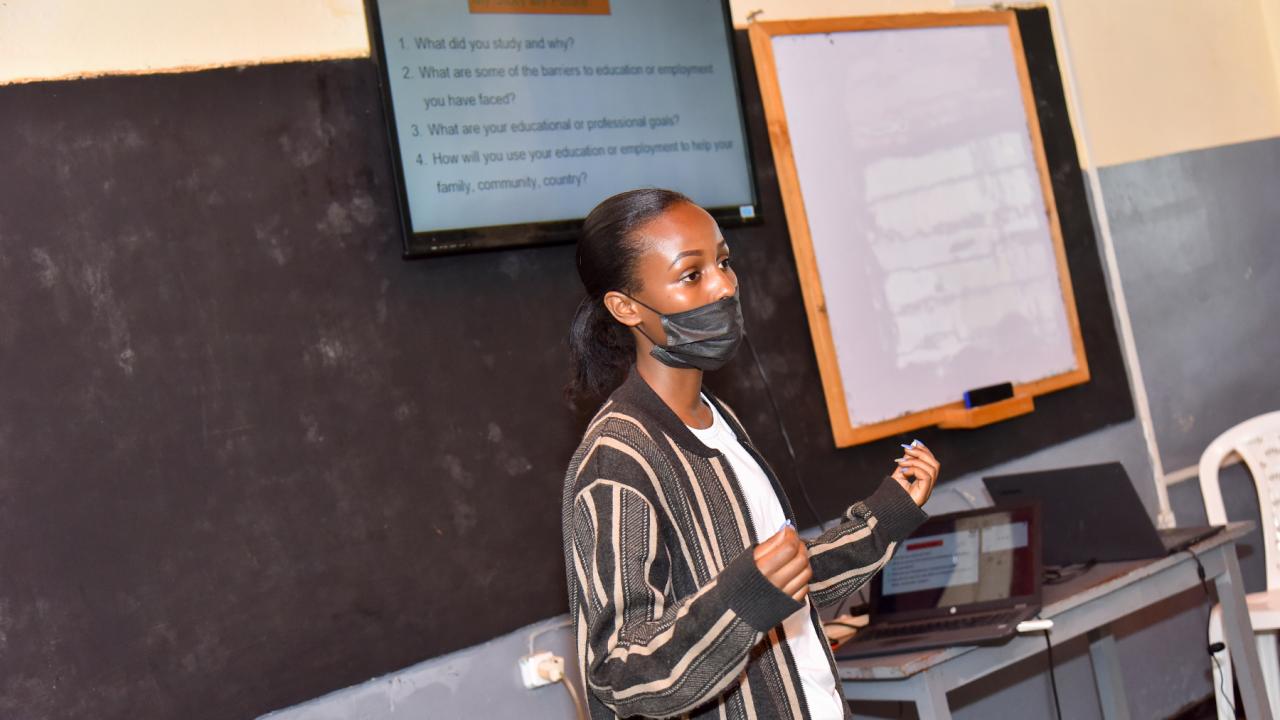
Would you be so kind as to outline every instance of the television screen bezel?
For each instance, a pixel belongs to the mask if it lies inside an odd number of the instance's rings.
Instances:
[[[379,11],[379,0],[365,0],[366,20],[371,45],[370,57],[377,68],[381,103],[393,171],[404,260],[415,259],[451,254],[558,244],[575,242],[580,234],[584,218],[471,227],[417,233],[413,229],[394,110]],[[730,72],[738,105],[740,127],[746,159],[751,214],[744,216],[741,205],[705,208],[722,227],[729,227],[755,224],[761,221],[753,151],[747,124],[732,17],[729,0],[720,0],[725,36],[730,59]]]

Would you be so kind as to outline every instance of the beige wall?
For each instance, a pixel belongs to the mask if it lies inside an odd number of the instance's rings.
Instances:
[[[217,0],[211,3],[182,0],[9,0],[0,3],[0,83],[112,74],[160,72],[307,59],[360,56],[368,55],[362,0]]]
[[[1273,66],[1273,70],[1278,81],[1280,81],[1280,0],[1259,0],[1262,7],[1266,30],[1268,35]]]
[[[953,0],[729,0],[735,26],[743,27],[746,23],[748,15],[757,10],[762,11],[754,18],[758,21],[858,15],[945,11],[954,9]]]
[[[1066,31],[1095,165],[1111,165],[1184,151],[1280,135],[1280,0],[1058,0],[1066,28],[1055,28],[1060,46]],[[166,0],[10,0],[0,4],[0,83],[120,73],[147,73],[306,59],[365,56],[369,53],[361,0],[223,0],[201,3]],[[760,9],[759,20],[902,12],[944,11],[975,6],[975,0],[730,0],[735,24],[744,25],[748,14]]]
[[[1066,33],[1096,165],[1106,166],[1189,150],[1280,136],[1280,82],[1269,44],[1263,5],[1278,0],[1059,0],[1066,27]]]

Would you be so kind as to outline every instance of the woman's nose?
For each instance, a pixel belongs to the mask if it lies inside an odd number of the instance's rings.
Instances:
[[[714,296],[715,300],[721,300],[734,295],[737,291],[737,287],[736,278],[733,276],[732,271],[718,268],[715,276],[717,284],[714,290]]]

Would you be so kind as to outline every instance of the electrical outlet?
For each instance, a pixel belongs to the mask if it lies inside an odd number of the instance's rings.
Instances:
[[[548,651],[545,651],[521,657],[518,663],[522,682],[525,688],[531,689],[558,682],[563,675],[563,659]]]
[[[542,661],[537,667],[538,675],[553,683],[559,682],[564,679],[564,659],[559,656],[552,656],[550,659]]]

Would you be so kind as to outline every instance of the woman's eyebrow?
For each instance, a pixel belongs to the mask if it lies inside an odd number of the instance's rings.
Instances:
[[[673,260],[668,269],[674,266],[682,259],[687,256],[701,256],[702,254],[701,250],[694,249],[692,250],[686,250],[679,253],[673,258]]]

